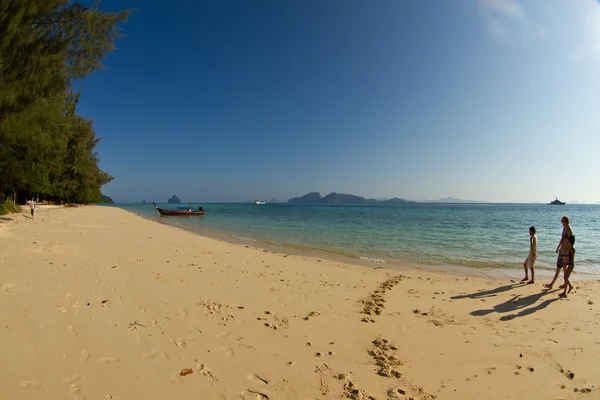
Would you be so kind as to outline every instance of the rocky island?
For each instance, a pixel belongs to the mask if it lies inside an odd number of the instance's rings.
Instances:
[[[168,204],[180,204],[182,203],[180,199],[175,195],[174,195],[168,200]]]
[[[290,198],[286,203],[293,204],[321,204],[325,203],[334,204],[361,204],[365,203],[382,204],[416,204],[416,202],[395,197],[387,200],[379,200],[371,198],[367,199],[360,196],[349,194],[345,194],[333,192],[323,197],[321,196],[320,192],[311,192],[299,197]]]

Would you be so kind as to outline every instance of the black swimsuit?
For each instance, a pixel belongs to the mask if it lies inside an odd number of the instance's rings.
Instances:
[[[564,254],[559,253],[557,261],[557,267],[569,266],[570,265],[574,266],[574,262],[575,248],[571,246],[571,250],[568,253]],[[569,236],[568,231],[564,228],[562,234],[561,238],[561,242],[566,239],[568,240]],[[566,257],[567,258],[566,263],[564,259],[564,258]]]

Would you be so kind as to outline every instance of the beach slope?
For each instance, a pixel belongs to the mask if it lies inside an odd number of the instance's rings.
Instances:
[[[576,281],[568,299],[558,299],[558,289],[544,291],[540,282],[532,285],[440,274],[429,271],[377,269],[309,256],[295,255],[216,240],[145,219],[115,207],[39,208],[34,222],[25,213],[0,218],[0,386],[0,399],[120,399],[314,399],[318,398],[385,399],[557,399],[598,398],[600,342],[600,284],[596,281]]]

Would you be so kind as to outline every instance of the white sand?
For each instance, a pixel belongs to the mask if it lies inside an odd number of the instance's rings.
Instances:
[[[423,271],[398,272],[269,251],[215,240],[146,220],[117,208],[101,207],[37,209],[35,223],[25,214],[0,218],[0,400],[53,399],[315,399],[319,398],[388,399],[589,399],[600,398],[600,353],[599,282],[578,280],[568,299],[558,299],[558,290],[542,291],[542,280],[533,285],[452,276]],[[193,373],[182,377],[179,372],[188,367]]]

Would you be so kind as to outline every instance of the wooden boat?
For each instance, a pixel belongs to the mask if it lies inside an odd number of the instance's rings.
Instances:
[[[181,209],[173,210],[169,209],[165,209],[157,207],[156,203],[154,201],[153,204],[156,210],[162,215],[181,216],[188,215],[204,215],[204,211],[202,207],[201,208],[200,206],[198,210],[192,210],[191,208],[183,210]]]
[[[555,200],[547,204],[550,205],[563,205],[567,203],[563,202],[562,202],[557,199],[556,197]]]

